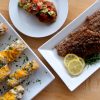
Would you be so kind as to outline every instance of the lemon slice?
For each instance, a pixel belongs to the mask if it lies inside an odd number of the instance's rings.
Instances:
[[[85,68],[85,62],[83,58],[79,57],[79,62],[80,60],[82,64]]]
[[[80,60],[74,59],[72,60],[68,63],[67,69],[70,75],[76,76],[82,73],[84,68],[84,66]]]
[[[74,59],[79,59],[77,55],[73,54],[67,54],[64,59],[64,63],[65,67],[67,67],[69,62],[70,61]]]

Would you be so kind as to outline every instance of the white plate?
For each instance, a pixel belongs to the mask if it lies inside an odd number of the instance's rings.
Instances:
[[[18,62],[15,62],[10,65],[12,69],[12,71],[16,70],[18,67],[15,65],[21,66],[23,65],[23,61],[25,58],[25,54],[28,57],[29,61],[33,59],[34,59],[39,63],[40,67],[40,68],[27,79],[26,80],[23,85],[25,89],[25,93],[23,99],[21,100],[29,100],[36,96],[40,91],[41,91],[49,84],[54,80],[54,76],[52,74],[40,60],[28,45],[25,43],[26,44],[28,48],[24,51],[23,55],[21,55],[21,58],[16,61]],[[9,30],[8,31],[5,35],[1,36],[0,37],[0,50],[2,50],[8,45],[12,43],[12,41],[16,39],[16,38],[20,39],[24,42],[20,36],[18,34],[11,26],[4,17],[0,14],[0,21],[6,24],[7,24]],[[1,90],[5,88],[1,88],[3,87],[0,83],[0,88]],[[26,83],[30,81],[30,83],[27,87]],[[26,60],[25,63],[27,62]]]
[[[55,4],[57,9],[58,15],[56,22],[55,22],[52,24],[48,25],[44,23],[41,23],[35,16],[31,15],[25,11],[19,8],[18,5],[18,0],[10,0],[9,5],[9,11],[10,17],[14,25],[19,31],[28,36],[33,37],[39,38],[40,37],[45,37],[50,35],[57,31],[64,23],[67,17],[68,13],[68,0],[63,0],[63,3],[62,0],[52,0]]]
[[[47,61],[52,67],[55,71],[60,77],[68,88],[72,91],[75,89],[84,81],[97,70],[100,68],[100,62],[97,63],[91,66],[87,67],[86,68],[82,74],[77,77],[74,77],[74,78],[69,75],[66,70],[63,63],[63,59],[59,56],[58,55],[56,51],[55,46],[62,40],[71,32],[79,26],[85,21],[86,17],[91,15],[92,14],[97,10],[100,9],[100,2],[96,3],[95,3],[84,12],[78,17],[73,21],[66,27],[55,36],[52,38],[38,49],[39,51]]]

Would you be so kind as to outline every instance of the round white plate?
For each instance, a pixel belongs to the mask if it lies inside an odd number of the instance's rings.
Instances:
[[[45,37],[50,35],[57,31],[64,23],[67,17],[68,13],[68,0],[52,0],[52,2],[54,2],[56,6],[58,15],[56,22],[53,23],[49,25],[41,22],[34,16],[28,13],[22,9],[18,7],[18,0],[10,0],[9,5],[9,14],[12,21],[14,25],[19,31],[28,36],[33,37],[39,38],[40,37]]]

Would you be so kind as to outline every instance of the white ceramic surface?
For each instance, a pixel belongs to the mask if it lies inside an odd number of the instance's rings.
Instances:
[[[56,35],[44,44],[38,49],[39,51],[42,55],[47,61],[59,76],[63,81],[68,88],[72,91],[74,90],[82,83],[90,76],[100,68],[100,62],[97,63],[92,65],[93,66],[86,66],[86,67],[83,73],[80,75],[76,77],[71,77],[66,70],[63,63],[63,58],[60,57],[60,55],[59,57],[55,48],[56,45],[67,36],[69,36],[67,35],[71,32],[84,22],[87,16],[89,16],[95,12],[95,11],[100,10],[100,2],[95,2],[94,4],[85,11],[79,16],[75,19],[68,25]]]
[[[68,0],[63,0],[63,3],[62,0],[52,0],[55,4],[57,9],[58,15],[56,22],[53,22],[55,23],[49,25],[44,23],[40,22],[35,16],[31,15],[22,9],[21,10],[18,6],[18,0],[10,0],[9,5],[9,14],[12,21],[14,25],[19,31],[28,36],[37,38],[41,37],[45,37],[50,35],[57,31],[64,23],[67,17],[68,13]]]
[[[20,39],[27,45],[27,49],[24,52],[20,57],[20,58],[15,61],[17,62],[13,62],[13,63],[9,65],[11,67],[12,71],[12,72],[16,70],[17,69],[19,69],[17,68],[23,65],[24,62],[24,64],[28,62],[25,60],[27,55],[28,58],[30,62],[33,58],[34,59],[39,63],[40,67],[34,74],[33,72],[31,76],[30,74],[30,78],[29,76],[28,79],[26,79],[24,83],[20,85],[23,85],[25,89],[25,93],[23,98],[21,99],[24,100],[30,100],[34,97],[41,91],[49,84],[54,80],[54,76],[52,74],[40,60],[32,50],[22,39],[18,34],[7,21],[0,13],[0,22],[2,22],[6,24],[7,24],[8,28],[8,32],[4,35],[0,36],[0,50],[2,50],[10,44],[15,40],[17,39],[15,38]],[[8,87],[4,84],[0,84],[0,90],[4,90],[3,85],[4,85],[6,89]],[[29,83],[31,84],[27,85],[29,81]]]

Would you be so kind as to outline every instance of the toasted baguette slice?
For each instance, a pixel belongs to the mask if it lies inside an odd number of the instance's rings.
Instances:
[[[24,50],[25,48],[26,50],[26,46],[21,40],[17,40],[17,41],[13,43],[4,50],[2,51],[0,51],[0,62],[4,63],[8,63],[12,62],[18,58]]]
[[[8,75],[9,75],[11,71],[9,67],[7,66],[9,65],[6,65],[0,68],[0,82],[4,81]]]
[[[6,46],[5,50],[11,50],[16,49],[20,51],[21,52],[27,48],[25,44],[20,40],[17,40],[11,44],[7,47]]]
[[[24,90],[23,86],[19,85],[20,86],[17,86],[12,89],[6,93],[4,95],[0,96],[0,100],[19,100],[23,97],[24,91]]]
[[[7,32],[8,29],[6,25],[0,22],[0,35],[2,35]]]
[[[24,65],[23,66],[22,68],[17,70],[13,73],[9,75],[9,77],[7,81],[7,85],[13,87],[19,84],[22,80],[28,76],[33,72],[39,68],[39,64],[34,60],[31,61]]]

